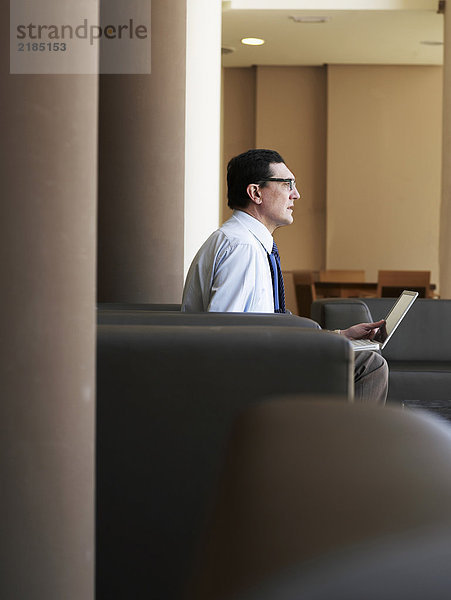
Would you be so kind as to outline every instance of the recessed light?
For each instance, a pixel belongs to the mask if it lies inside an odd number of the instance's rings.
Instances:
[[[331,17],[325,16],[290,16],[289,19],[297,23],[304,23],[309,24],[324,23],[329,21]]]
[[[241,39],[241,43],[245,45],[249,45],[256,46],[264,44],[265,42],[264,40],[259,38],[255,38],[249,37],[250,38],[245,38]]]

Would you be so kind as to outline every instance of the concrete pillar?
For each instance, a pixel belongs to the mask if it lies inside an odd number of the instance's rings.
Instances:
[[[451,298],[451,4],[447,1],[444,13],[444,42],[443,93],[443,131],[442,154],[442,199],[440,217],[440,240],[439,263],[440,277],[439,290],[441,298]]]
[[[184,271],[187,272],[192,260],[199,248],[220,222],[220,183],[225,180],[225,169],[220,173],[221,153],[220,143],[221,99],[221,31],[222,5],[220,0],[187,0],[186,81],[185,166],[185,187],[184,210],[185,227],[184,248]],[[199,219],[199,210],[203,215]]]
[[[97,114],[97,80],[95,76],[9,75],[9,0],[1,0],[1,73],[2,105],[0,112],[2,139],[1,164],[0,275],[1,286],[0,431],[0,595],[3,600],[91,600],[94,596],[94,429],[95,297],[95,227]]]
[[[105,75],[100,77],[99,186],[98,294],[99,302],[180,302],[183,282],[184,220],[185,100],[186,3],[178,0],[152,0],[152,40],[151,75]]]

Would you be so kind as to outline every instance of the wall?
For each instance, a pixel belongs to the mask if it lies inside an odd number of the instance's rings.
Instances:
[[[324,67],[257,67],[256,110],[256,146],[273,148],[279,151],[296,177],[301,199],[295,203],[294,225],[277,230],[275,236],[282,259],[282,265],[285,270],[300,269],[319,269],[323,267],[324,258],[326,179],[326,71]]]
[[[432,270],[432,281],[438,282],[438,248],[440,195],[442,71],[441,67],[401,66],[329,66],[328,72],[327,264],[328,268],[365,268],[368,280],[375,280],[378,269],[409,269]]]
[[[323,67],[258,67],[254,68],[224,68],[223,137],[224,174],[227,162],[231,157],[252,147],[263,147],[276,149],[281,153],[296,176],[302,199],[297,201],[292,226],[276,231],[276,238],[282,257],[284,269],[319,269],[324,265],[325,213],[326,192],[325,188],[326,168],[325,164],[326,150],[326,73]],[[224,184],[223,203],[223,219],[229,218],[230,210],[226,208],[225,188]]]
[[[438,284],[439,213],[440,200],[442,68],[427,66],[350,66],[333,65],[326,67],[255,67],[251,69],[224,68],[223,154],[224,164],[232,156],[251,147],[270,147],[279,150],[296,176],[301,197],[297,202],[293,226],[278,229],[275,236],[281,252],[284,269],[356,268],[365,270],[367,280],[376,280],[378,269],[431,269],[433,282]],[[229,214],[223,209],[224,219]]]
[[[222,107],[223,112],[222,143],[221,188],[222,192],[221,223],[231,216],[231,210],[227,207],[226,170],[228,161],[233,157],[255,146],[255,109],[256,75],[254,68],[227,68],[223,70],[222,87]]]

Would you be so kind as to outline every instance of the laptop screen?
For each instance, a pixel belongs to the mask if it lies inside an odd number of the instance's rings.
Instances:
[[[416,292],[404,290],[390,311],[386,318],[386,324],[379,329],[374,339],[379,342],[382,343],[386,342],[391,336],[414,301],[419,294]]]

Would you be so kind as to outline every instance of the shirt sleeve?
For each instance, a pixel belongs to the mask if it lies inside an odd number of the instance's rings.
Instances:
[[[266,277],[262,277],[262,258],[258,253],[257,249],[248,244],[238,244],[227,248],[217,256],[211,288],[208,311],[215,312],[267,312],[264,301],[267,296],[268,292],[265,288]]]

